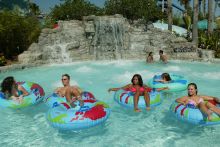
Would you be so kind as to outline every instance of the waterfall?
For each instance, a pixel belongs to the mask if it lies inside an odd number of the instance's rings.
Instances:
[[[109,60],[114,59],[121,59],[123,58],[124,44],[124,36],[125,32],[124,25],[125,19],[123,18],[118,18],[100,17],[96,17],[95,21],[94,19],[95,31],[95,35],[93,40],[94,50],[94,54],[97,60],[101,60],[105,59]]]
[[[69,56],[69,53],[67,53],[66,48],[67,44],[61,44],[57,45],[51,46],[47,48],[47,54],[45,54],[45,58],[48,58],[50,64],[51,63],[68,63],[72,62],[72,61]]]

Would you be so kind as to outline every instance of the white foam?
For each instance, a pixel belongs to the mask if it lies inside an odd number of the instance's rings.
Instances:
[[[57,81],[53,83],[52,84],[52,88],[55,89],[58,87],[63,87],[62,82],[61,81]],[[71,80],[70,83],[70,85],[75,85],[79,86],[78,82],[73,80]]]
[[[140,74],[142,77],[144,83],[146,83],[146,81],[152,78],[155,74],[155,72],[152,72],[147,70],[143,70],[141,71],[137,71],[133,72],[125,71],[125,73],[118,75],[112,77],[112,80],[110,80],[110,83],[115,83],[124,84],[128,84],[130,83],[132,78],[134,74]],[[157,72],[156,74],[158,74]]]
[[[95,72],[95,69],[93,68],[91,68],[87,66],[83,66],[78,68],[74,71],[81,73],[88,73]]]
[[[162,71],[170,72],[177,71],[181,71],[182,69],[178,66],[170,66],[162,68]]]
[[[205,79],[203,78],[207,79],[218,80],[220,79],[220,72],[207,72],[201,73],[197,72],[193,72],[192,75],[193,76],[201,78]]]

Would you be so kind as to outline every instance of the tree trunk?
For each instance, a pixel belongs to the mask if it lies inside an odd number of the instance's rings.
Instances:
[[[213,31],[213,0],[208,0],[208,32],[210,35]]]
[[[198,0],[194,0],[193,3],[193,11],[194,9],[193,16],[193,27],[192,36],[192,40],[197,46],[198,44],[198,11],[199,7],[198,4],[199,6]]]
[[[206,0],[203,0],[203,17],[206,18]]]
[[[173,24],[172,19],[172,0],[168,0],[167,3],[168,1],[168,12],[167,10],[168,14],[168,30],[172,32],[172,22]]]

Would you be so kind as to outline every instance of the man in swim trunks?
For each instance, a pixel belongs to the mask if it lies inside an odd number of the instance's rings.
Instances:
[[[75,101],[76,102],[78,99],[80,103],[80,106],[83,106],[84,105],[84,101],[83,101],[81,96],[81,92],[79,88],[80,87],[75,86],[71,86],[70,83],[70,76],[67,74],[63,74],[62,77],[62,83],[64,87],[60,87],[55,90],[55,94],[56,92],[59,96],[64,97],[66,97],[66,99],[70,104],[73,108],[76,107]]]
[[[167,56],[163,54],[163,50],[159,50],[160,59],[163,63],[167,64],[165,63],[169,63],[168,62]]]

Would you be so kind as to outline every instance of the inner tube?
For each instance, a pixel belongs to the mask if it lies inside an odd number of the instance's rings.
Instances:
[[[45,101],[47,105],[50,109],[48,111],[46,115],[47,120],[51,126],[60,130],[73,130],[75,131],[92,127],[104,123],[108,118],[110,114],[110,110],[109,106],[105,103],[97,100],[90,92],[82,92],[82,98],[84,102],[84,106],[80,107],[78,102],[75,103],[77,104],[76,108],[71,108],[70,104],[67,102],[65,97],[61,97],[58,95],[54,93],[48,97]]]
[[[10,108],[14,109],[23,108],[33,105],[34,105],[42,101],[44,97],[45,93],[43,88],[38,84],[33,82],[17,82],[17,84],[22,86],[29,94],[29,95],[23,97],[23,101],[21,103],[15,102],[17,101],[7,99],[2,91],[1,93],[0,91],[0,107],[3,108]]]
[[[220,124],[220,118],[217,114],[213,112],[212,115],[212,120],[209,121],[206,115],[205,115],[197,108],[189,107],[179,103],[175,102],[173,102],[170,107],[170,109],[171,113],[175,116],[180,120],[182,120],[189,123],[199,125],[209,125]],[[218,107],[220,107],[220,105],[215,105]]]
[[[134,97],[133,99],[134,94],[133,92],[126,90],[119,90],[115,92],[114,99],[115,101],[124,107],[130,108],[134,108]],[[150,101],[150,106],[153,107],[160,105],[162,101],[162,93],[160,92],[154,91],[152,89],[150,93],[149,91]],[[140,96],[139,99],[138,103],[138,107],[142,108],[146,108],[145,99],[144,101],[144,96]]]
[[[167,87],[170,89],[166,90],[162,90],[165,92],[174,92],[183,91],[187,89],[188,81],[189,80],[186,80],[183,76],[179,75],[177,75],[171,74],[170,76],[172,80],[171,81],[167,83],[158,82],[154,81],[157,80],[161,79],[161,75],[156,75],[151,79],[148,81],[148,86],[152,88],[162,88]]]

